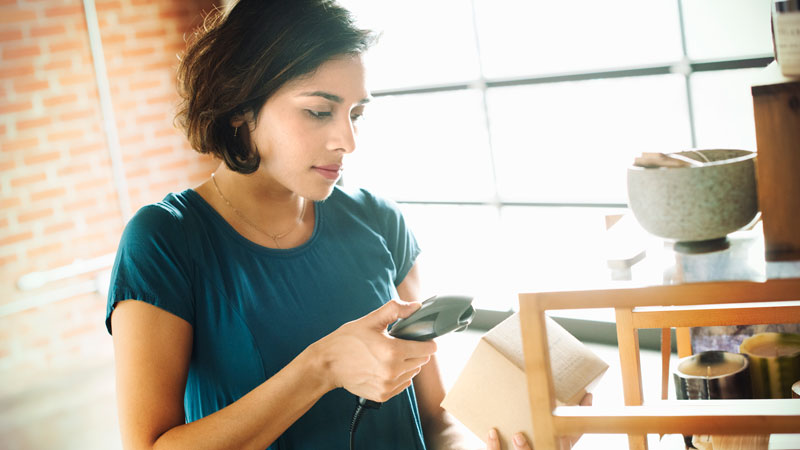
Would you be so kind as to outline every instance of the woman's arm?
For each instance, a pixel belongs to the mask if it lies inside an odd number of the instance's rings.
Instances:
[[[482,444],[479,439],[474,438],[472,434],[440,406],[445,395],[445,391],[435,354],[414,379],[414,384],[427,446],[433,449],[455,449],[480,448]],[[421,301],[420,295],[421,285],[419,263],[415,263],[411,270],[397,288],[401,299],[407,301]]]
[[[325,393],[337,387],[343,387],[354,394],[378,401],[384,401],[406,388],[435,349],[435,344],[391,339],[385,333],[386,326],[401,317],[408,317],[419,305],[390,302],[365,317],[346,324],[310,346],[279,372],[238,400],[213,414],[188,424],[184,423],[183,399],[192,347],[192,326],[182,319],[145,302],[129,300],[118,303],[111,319],[114,340],[119,418],[123,444],[126,449],[178,448],[183,449],[264,449],[272,443]]]

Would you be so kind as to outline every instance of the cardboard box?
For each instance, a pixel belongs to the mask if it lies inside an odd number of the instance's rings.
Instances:
[[[514,314],[485,334],[480,340],[469,360],[441,405],[480,438],[486,440],[489,428],[496,428],[500,435],[502,448],[513,448],[509,440],[516,433],[522,431],[532,443],[532,425],[524,366],[520,321],[518,314]],[[608,368],[607,364],[561,326],[548,317],[546,323],[556,399],[559,405],[575,405],[591,390]]]

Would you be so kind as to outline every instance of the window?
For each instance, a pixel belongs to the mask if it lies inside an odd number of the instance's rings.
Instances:
[[[773,59],[768,0],[655,0],[646,4],[633,0],[550,2],[523,0],[409,0],[402,2],[342,0],[364,26],[384,33],[379,43],[367,57],[374,100],[361,127],[359,149],[349,162],[344,184],[362,186],[398,201],[423,248],[425,293],[464,292],[475,294],[477,308],[507,310],[516,308],[518,291],[577,287],[610,278],[601,253],[605,216],[626,211],[625,167],[642,151],[675,151],[692,147],[756,148],[749,86],[754,76]]]

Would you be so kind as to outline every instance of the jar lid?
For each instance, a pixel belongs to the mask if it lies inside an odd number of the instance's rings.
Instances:
[[[774,2],[774,11],[779,13],[800,11],[800,0],[779,0]]]

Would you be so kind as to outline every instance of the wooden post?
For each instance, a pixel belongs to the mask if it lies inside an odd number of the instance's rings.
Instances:
[[[619,352],[623,382],[623,392],[625,405],[632,406],[639,406],[643,404],[643,398],[638,330],[633,325],[633,308],[615,308]],[[648,450],[646,435],[629,435],[629,450]]]
[[[765,243],[765,257],[767,261],[800,260],[800,186],[800,79],[788,79],[781,76],[777,66],[774,63],[765,69],[762,75],[764,79],[752,87],[757,145],[757,175],[758,197],[764,227]]]

